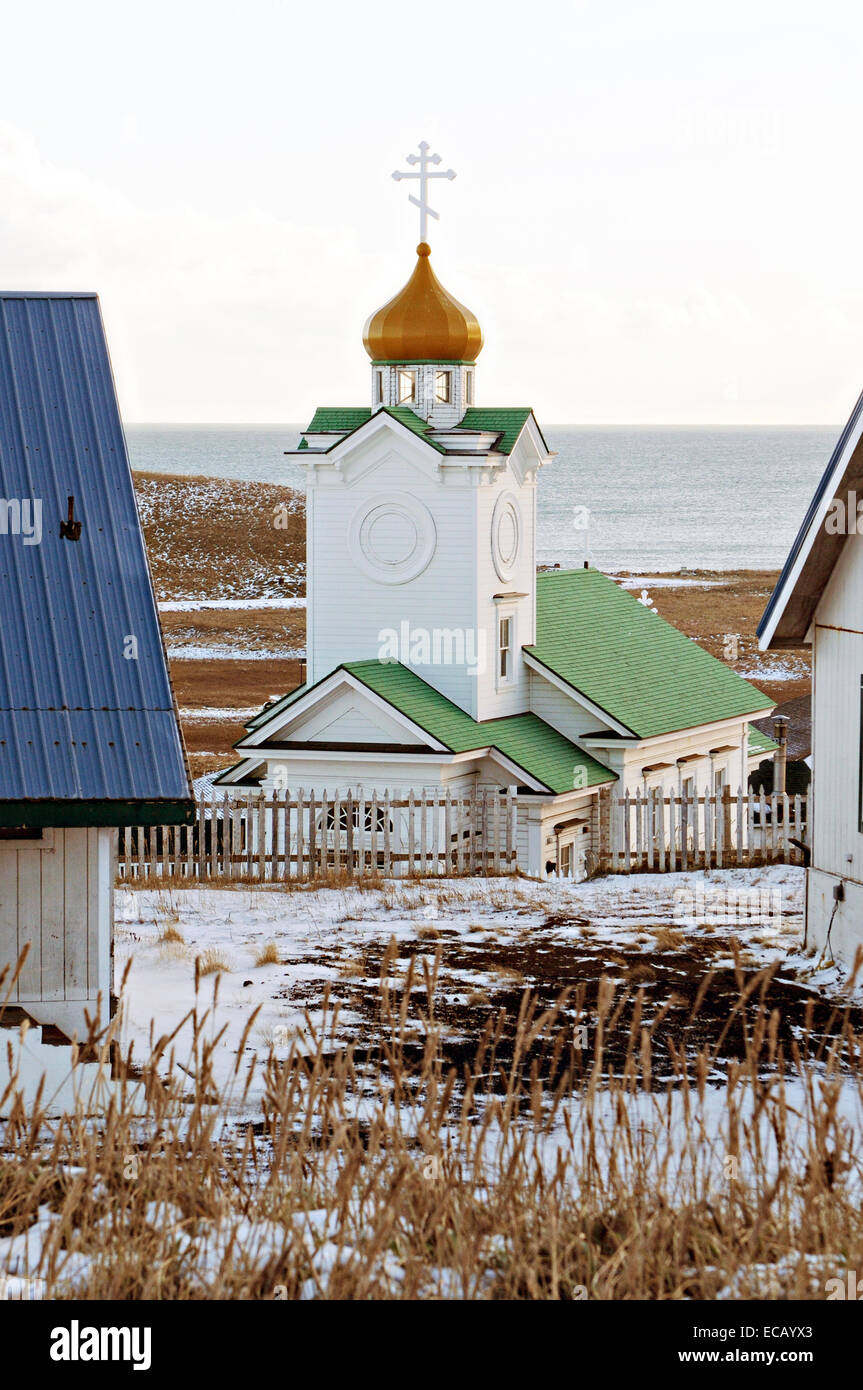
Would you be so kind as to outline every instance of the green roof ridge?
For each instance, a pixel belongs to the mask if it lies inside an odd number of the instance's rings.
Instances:
[[[426,436],[433,427],[419,416],[408,406],[381,406],[376,409],[356,407],[316,407],[311,423],[301,433],[339,433],[344,437],[370,421],[375,414],[384,413],[404,425],[440,452],[446,452],[442,446]],[[298,447],[304,447],[305,440]]]
[[[382,407],[383,411],[403,424],[421,437],[425,437],[433,427],[430,423],[425,421],[409,407],[403,406]],[[444,447],[430,438],[425,438],[425,441],[441,453],[445,452]]]

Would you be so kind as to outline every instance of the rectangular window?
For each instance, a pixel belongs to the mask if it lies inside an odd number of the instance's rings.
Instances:
[[[416,375],[415,371],[400,370],[398,374],[398,404],[412,404],[416,398]]]
[[[450,403],[452,395],[451,382],[452,384],[452,373],[449,371],[436,371],[435,376],[435,398],[437,403]]]
[[[473,372],[468,370],[465,374],[465,405],[473,405]]]
[[[377,404],[384,404],[385,399],[384,388],[384,371],[376,371],[376,400]]]
[[[511,679],[512,647],[512,617],[501,617],[499,624],[499,677],[502,682]]]
[[[726,783],[726,769],[719,768],[714,770],[714,795],[721,795]]]

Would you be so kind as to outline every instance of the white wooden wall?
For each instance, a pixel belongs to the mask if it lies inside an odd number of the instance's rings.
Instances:
[[[478,627],[487,631],[488,658],[485,672],[477,681],[477,719],[484,720],[524,712],[530,708],[529,672],[521,658],[520,648],[536,641],[535,597],[536,585],[535,515],[536,491],[534,483],[519,483],[511,465],[494,484],[482,486],[475,494],[477,569],[475,583]],[[514,496],[518,504],[521,528],[519,552],[509,580],[502,581],[495,570],[492,549],[492,522],[496,503],[503,494]],[[498,619],[501,612],[514,617],[513,647],[514,681],[504,686],[498,685]],[[525,596],[510,605],[494,603],[493,594],[517,591]]]
[[[538,672],[530,670],[530,710],[573,741],[584,735],[606,729],[610,730],[611,726],[598,715],[585,707],[576,696],[566,693]]]
[[[16,963],[26,943],[30,949],[22,971],[7,1002],[23,1005],[40,1023],[53,1022],[70,1032],[69,1024],[84,1030],[84,1007],[93,1015],[98,994],[102,993],[103,1017],[108,1015],[111,980],[111,934],[116,832],[109,828],[46,828],[40,841],[0,841],[0,968]],[[0,997],[7,998],[8,976]]]
[[[344,661],[379,657],[381,629],[399,629],[402,623],[430,632],[445,629],[485,635],[485,673],[477,676],[462,665],[433,664],[413,667],[419,675],[474,717],[484,719],[528,709],[526,676],[516,650],[513,655],[519,680],[500,693],[496,690],[497,610],[491,596],[502,591],[520,591],[528,596],[519,601],[515,648],[534,639],[535,545],[535,487],[519,482],[511,466],[495,483],[477,481],[475,469],[440,468],[425,447],[386,431],[358,447],[335,471],[321,465],[308,477],[307,500],[308,680],[314,683]],[[351,523],[364,500],[405,492],[425,506],[434,520],[435,550],[424,572],[404,583],[382,583],[370,577],[350,552]],[[518,560],[509,582],[502,583],[493,567],[491,544],[491,517],[497,497],[504,491],[517,495],[521,514],[521,542]]]
[[[853,535],[848,538],[815,615],[813,650],[813,767],[814,771],[813,868],[857,883],[863,882],[863,841],[858,824],[861,682],[863,675],[863,536]]]

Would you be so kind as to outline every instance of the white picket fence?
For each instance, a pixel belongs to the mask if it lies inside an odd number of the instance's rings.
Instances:
[[[118,872],[124,880],[149,878],[198,879],[308,880],[341,875],[419,875],[506,874],[516,870],[516,799],[512,793],[486,789],[471,797],[458,798],[444,793],[392,798],[388,795],[316,796],[299,790],[297,795],[275,793],[197,801],[194,824],[178,826],[125,827],[120,830]]]
[[[806,838],[807,797],[799,795],[751,793],[739,788],[736,795],[727,787],[720,792],[664,794],[659,790],[612,797],[607,868],[612,872],[669,871],[716,867],[735,867],[777,862],[804,863],[803,851],[793,841],[803,842]]]

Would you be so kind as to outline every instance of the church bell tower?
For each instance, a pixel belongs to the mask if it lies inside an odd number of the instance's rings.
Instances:
[[[535,489],[537,469],[550,457],[531,410],[482,408],[476,405],[476,362],[484,342],[478,318],[443,287],[432,268],[427,233],[429,179],[454,178],[453,171],[436,172],[437,157],[424,141],[408,161],[415,169],[392,177],[418,180],[420,233],[416,264],[404,288],[366,320],[362,342],[371,361],[371,400],[369,408],[320,407],[302,437],[296,457],[305,464],[307,479],[307,647],[309,683],[320,680],[342,662],[376,660],[409,667],[476,720],[523,713],[529,705],[528,677],[520,651],[535,640]]]

